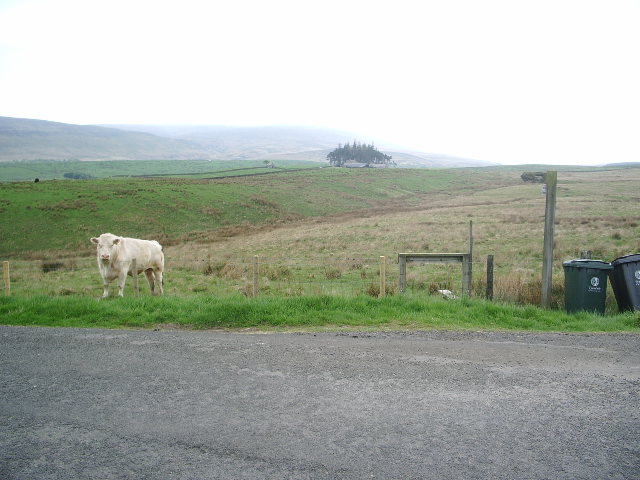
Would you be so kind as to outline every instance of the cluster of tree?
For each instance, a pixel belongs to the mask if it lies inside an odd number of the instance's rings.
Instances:
[[[391,161],[392,157],[381,152],[376,149],[373,144],[369,145],[356,143],[355,139],[352,145],[348,143],[343,146],[341,144],[334,150],[327,155],[327,159],[331,166],[342,166],[348,162],[354,162],[366,164],[387,164]]]

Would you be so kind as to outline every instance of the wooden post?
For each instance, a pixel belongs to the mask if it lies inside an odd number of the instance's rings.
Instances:
[[[399,289],[400,293],[404,293],[405,292],[406,284],[406,258],[403,256],[399,256]]]
[[[139,296],[139,284],[138,277],[137,262],[135,258],[132,261],[131,268],[131,270],[133,281],[134,296]]]
[[[494,255],[487,255],[487,263],[486,272],[487,276],[486,295],[487,300],[493,300],[493,290],[494,272],[493,274],[494,268]]]
[[[4,287],[6,297],[11,295],[10,283],[10,280],[9,261],[3,261],[3,269]]]
[[[385,297],[386,291],[386,260],[385,256],[380,256],[380,283],[379,298],[381,298]]]
[[[254,298],[258,297],[259,289],[259,268],[258,255],[254,255],[253,266],[253,282],[252,293]]]
[[[469,222],[469,238],[468,243],[469,243],[468,247],[469,259],[468,273],[469,277],[469,294],[471,293],[471,289],[473,273],[473,222],[471,219]]]
[[[463,256],[462,263],[462,292],[463,296],[470,296],[471,290],[471,264],[470,259],[468,254]]]
[[[541,298],[541,308],[549,308],[551,302],[552,286],[553,260],[554,238],[555,212],[557,183],[557,171],[547,171],[545,176],[546,186],[546,198],[545,221],[544,236],[543,259],[542,287]]]

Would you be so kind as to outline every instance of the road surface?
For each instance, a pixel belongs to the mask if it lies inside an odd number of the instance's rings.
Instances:
[[[109,331],[103,330],[0,327],[0,479],[475,479],[636,479],[640,477],[640,336],[629,334],[546,334],[459,332],[335,333],[278,334],[172,331]]]

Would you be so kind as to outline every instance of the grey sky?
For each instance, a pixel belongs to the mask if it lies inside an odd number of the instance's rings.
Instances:
[[[76,123],[172,123],[246,125],[308,125],[343,129],[359,133],[361,141],[379,139],[423,151],[459,155],[503,163],[597,164],[618,161],[640,161],[640,1],[628,0],[514,0],[370,1],[239,0],[229,1],[87,0],[0,0],[0,115]]]

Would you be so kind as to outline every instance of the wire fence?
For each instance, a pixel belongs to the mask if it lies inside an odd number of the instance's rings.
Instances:
[[[218,296],[243,295],[250,297],[266,295],[282,296],[321,295],[351,296],[368,295],[375,297],[399,294],[399,271],[397,258],[381,256],[361,256],[339,257],[333,255],[311,258],[269,257],[257,256],[218,258],[212,256],[175,260],[167,259],[164,275],[164,294],[187,295],[206,294]],[[43,295],[52,296],[69,295],[102,296],[102,281],[95,257],[80,257],[45,260],[12,260],[3,262],[4,294],[27,296]],[[411,266],[406,276],[406,291],[436,294],[440,290],[448,290],[457,295],[461,294],[461,276],[460,267],[455,265],[416,265]],[[125,288],[125,295],[139,294],[144,295],[151,293],[144,276],[139,276],[139,292],[134,291],[134,282],[128,277]],[[111,294],[118,292],[115,280],[111,285]]]
[[[204,254],[200,257],[167,259],[164,275],[164,294],[177,296],[202,295],[221,297],[242,295],[246,297],[324,295],[347,297],[365,295],[376,297],[400,295],[400,269],[397,256],[327,256],[302,258],[255,256],[222,258]],[[95,256],[41,260],[11,260],[2,262],[4,287],[0,294],[27,297],[40,295],[51,296],[83,296],[96,298],[102,296],[103,284]],[[540,276],[531,270],[521,269],[514,271],[511,264],[505,264],[503,269],[498,261],[494,265],[501,273],[488,276],[489,257],[486,261],[471,262],[473,277],[469,293],[472,297],[485,298],[490,290],[492,300],[527,305],[540,305],[542,285]],[[411,263],[402,282],[408,295],[434,295],[452,298],[463,296],[463,274],[459,264]],[[550,308],[563,308],[565,296],[564,276],[560,265],[554,272]],[[124,292],[125,296],[136,295],[152,295],[145,276],[138,276],[139,287],[136,292],[132,278],[127,278]],[[606,298],[608,311],[616,311],[614,294],[609,290]],[[111,295],[117,295],[117,281],[110,284]]]

